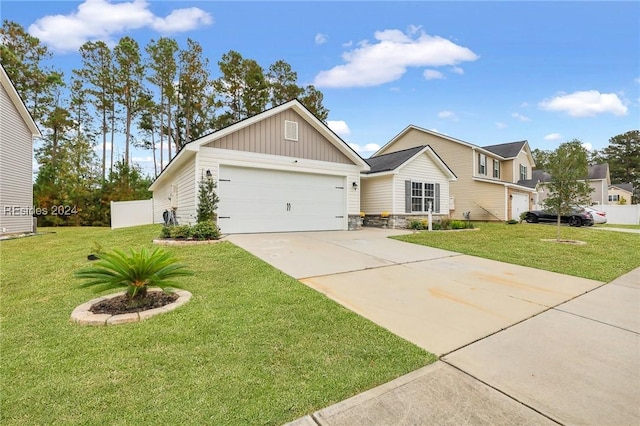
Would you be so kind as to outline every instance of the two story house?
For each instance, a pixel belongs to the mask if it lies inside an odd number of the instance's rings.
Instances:
[[[517,182],[529,179],[535,164],[527,141],[522,141],[482,147],[429,130],[410,125],[381,148],[369,159],[369,163],[384,155],[426,146],[437,156],[432,158],[441,161],[451,172],[452,176],[446,176],[449,188],[448,216],[454,219],[463,219],[468,216],[471,220],[494,221],[502,221],[519,218],[520,214],[530,209],[535,190]],[[408,201],[405,214],[410,215],[424,213],[408,211],[411,206]],[[375,214],[380,212],[366,211],[367,214]],[[366,201],[363,201],[363,209],[366,209]]]

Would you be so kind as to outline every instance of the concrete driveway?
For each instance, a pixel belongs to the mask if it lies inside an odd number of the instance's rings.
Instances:
[[[513,325],[595,288],[604,283],[484,259],[433,248],[405,243],[386,238],[409,231],[365,229],[360,231],[235,235],[227,237],[230,241],[348,308],[396,334],[437,355],[446,354]]]

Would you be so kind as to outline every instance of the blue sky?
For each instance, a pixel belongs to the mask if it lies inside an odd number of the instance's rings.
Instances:
[[[217,62],[231,48],[267,67],[280,58],[291,64],[302,84],[315,84],[324,94],[331,127],[366,158],[410,123],[482,146],[527,139],[532,148],[553,149],[560,143],[577,137],[593,150],[605,147],[610,137],[639,127],[640,79],[640,2],[274,2],[146,1],[110,2],[106,0],[66,1],[1,1],[0,17],[18,22],[55,52],[53,65],[68,74],[80,64],[76,49],[83,41],[101,39],[112,43],[127,34],[144,46],[151,37],[174,36],[183,47],[188,36],[202,45],[214,77],[218,75]],[[136,157],[146,169],[148,153],[138,152]]]

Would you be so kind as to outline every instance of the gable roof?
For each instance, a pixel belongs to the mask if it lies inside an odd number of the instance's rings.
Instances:
[[[436,166],[442,170],[448,177],[450,181],[458,180],[455,174],[428,144],[421,146],[370,158],[365,160],[371,167],[370,171],[366,172],[364,176],[369,176],[376,174],[395,171],[421,155],[426,154]]]
[[[510,159],[516,157],[523,148],[528,145],[528,141],[511,142],[509,143],[492,145],[484,147],[458,139],[413,125],[409,125],[372,155],[372,158],[384,154],[379,154],[384,151],[411,130],[415,130],[447,140],[470,148],[489,155],[496,156],[503,160]],[[533,158],[529,150],[527,150],[527,154],[532,164],[534,164]]]
[[[609,167],[608,163],[601,163],[603,164],[590,165],[588,169],[588,180],[609,179]]]
[[[620,183],[618,184],[612,184],[608,187],[611,189],[611,188],[615,188],[623,190],[628,192],[633,193],[633,184],[631,183]]]
[[[214,141],[245,128],[265,119],[290,109],[294,111],[304,120],[315,129],[356,165],[357,165],[364,171],[371,169],[366,161],[361,157],[345,142],[323,122],[321,121],[312,113],[298,100],[295,99],[288,102],[264,111],[261,113],[245,119],[192,141],[183,146],[179,153],[173,158],[151,185],[148,189],[152,190],[156,187],[158,182],[164,179],[166,175],[171,175],[174,169],[187,161],[197,153],[201,147]]]
[[[42,136],[36,124],[10,79],[4,67],[0,64],[0,83],[5,89],[18,112],[30,131],[33,137],[40,137]]]
[[[426,145],[424,145],[408,149],[365,159],[371,168],[368,174],[394,170],[424,149]]]
[[[497,155],[506,159],[509,158],[516,158],[527,142],[528,141],[524,140],[525,141],[520,141],[500,144],[485,146],[483,148]]]

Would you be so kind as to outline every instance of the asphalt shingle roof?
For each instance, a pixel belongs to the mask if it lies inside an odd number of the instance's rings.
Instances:
[[[520,141],[516,142],[506,143],[500,144],[481,147],[500,156],[504,158],[512,158],[517,156],[520,152],[526,142],[527,141]]]
[[[425,145],[408,149],[365,159],[365,161],[369,164],[370,168],[369,174],[395,170],[397,168],[415,155],[427,146]]]
[[[620,183],[618,184],[613,184],[608,187],[610,188],[615,187],[629,192],[633,192],[633,184],[631,183]]]

